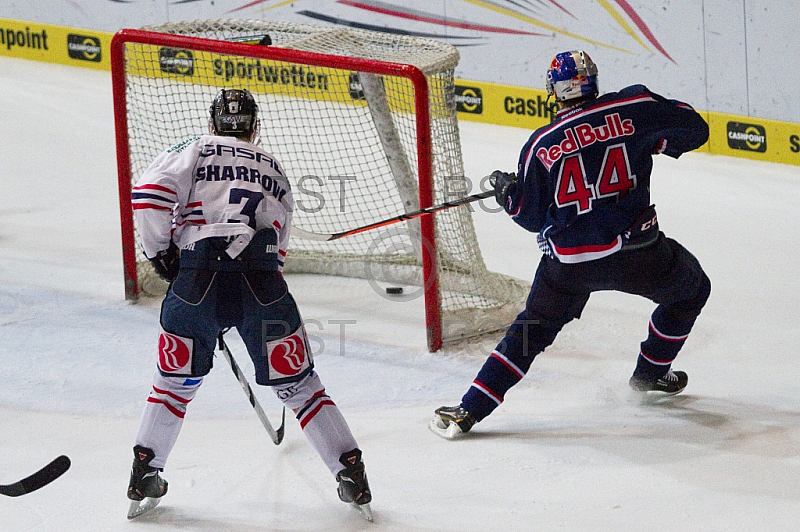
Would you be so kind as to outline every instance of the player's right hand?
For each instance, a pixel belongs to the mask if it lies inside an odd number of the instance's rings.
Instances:
[[[509,173],[497,170],[491,174],[489,182],[495,188],[495,196],[497,203],[507,211],[505,212],[510,212],[510,196],[516,186],[518,179],[515,173]]]
[[[156,273],[165,281],[171,283],[177,277],[179,269],[179,251],[176,245],[171,242],[169,248],[158,252],[155,257],[149,259]]]

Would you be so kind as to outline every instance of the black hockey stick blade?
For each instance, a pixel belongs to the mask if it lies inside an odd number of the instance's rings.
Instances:
[[[283,441],[285,433],[285,418],[286,410],[285,405],[283,408],[281,425],[277,428],[276,433],[275,444],[278,445]]]
[[[307,231],[296,226],[292,226],[292,235],[305,240],[326,241],[336,240],[345,237],[361,233],[366,231],[431,214],[444,210],[463,205],[476,201],[494,196],[494,190],[490,190],[481,193],[468,196],[452,201],[446,202],[408,213],[404,214],[338,233],[323,234]]]
[[[40,470],[26,478],[14,483],[6,485],[0,485],[0,494],[12,497],[20,496],[34,491],[39,489],[55,480],[67,471],[71,465],[70,459],[66,455],[61,455]]]

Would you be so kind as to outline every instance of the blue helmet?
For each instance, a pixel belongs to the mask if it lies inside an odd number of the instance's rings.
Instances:
[[[597,67],[588,54],[582,51],[570,51],[557,54],[552,61],[546,75],[546,87],[548,94],[553,95],[558,102],[591,96],[599,95],[598,80],[598,72]]]

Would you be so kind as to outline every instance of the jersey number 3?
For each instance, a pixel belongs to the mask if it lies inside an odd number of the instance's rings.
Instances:
[[[248,218],[246,222],[251,228],[256,229],[256,222],[255,217],[257,207],[264,198],[264,194],[246,189],[233,188],[230,191],[229,203],[241,205],[240,216]],[[228,223],[244,222],[244,220],[238,219],[228,219]]]
[[[586,172],[584,162],[580,153],[564,158],[561,166],[555,193],[555,203],[560,208],[575,205],[579,215],[592,210],[592,204],[595,199],[614,196],[623,197],[632,189],[636,188],[636,176],[632,174],[625,143],[607,147],[602,164],[595,183],[590,182]]]

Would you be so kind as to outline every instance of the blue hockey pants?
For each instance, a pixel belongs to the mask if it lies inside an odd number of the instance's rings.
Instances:
[[[682,347],[710,294],[711,283],[696,258],[677,242],[660,234],[655,243],[644,248],[621,251],[598,260],[568,265],[543,255],[540,261],[526,305],[484,364],[460,404],[479,421],[487,416],[503,402],[506,392],[524,377],[535,357],[551,344],[566,323],[579,318],[592,292],[610,290],[642,296],[658,304],[649,322],[648,338],[641,343],[634,375],[654,380],[664,375]]]

